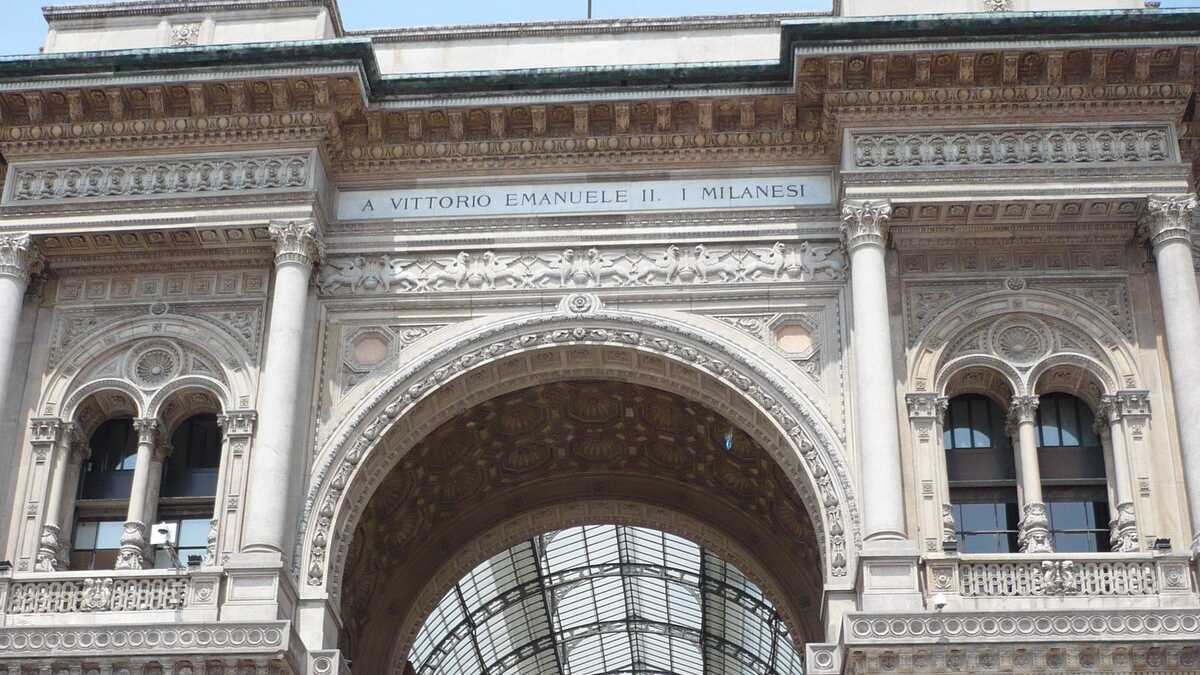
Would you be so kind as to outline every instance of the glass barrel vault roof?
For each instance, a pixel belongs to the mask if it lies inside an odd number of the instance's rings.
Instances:
[[[408,657],[417,675],[801,675],[803,660],[776,609],[737,568],[688,540],[656,530],[616,525],[593,525],[555,531],[521,543],[477,566],[442,598],[417,635]]]

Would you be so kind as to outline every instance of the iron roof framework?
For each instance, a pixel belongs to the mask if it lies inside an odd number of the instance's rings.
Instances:
[[[418,675],[801,675],[803,662],[795,643],[775,608],[738,569],[689,540],[651,529],[611,525],[593,525],[555,531],[521,543],[477,566],[445,595],[419,631],[409,657]]]

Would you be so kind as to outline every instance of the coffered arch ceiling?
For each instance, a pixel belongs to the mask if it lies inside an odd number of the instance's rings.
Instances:
[[[681,396],[640,384],[591,379],[553,382],[503,394],[468,409],[432,431],[391,470],[369,500],[353,534],[342,592],[343,647],[366,672],[388,672],[387,664],[402,668],[416,630],[436,603],[461,575],[438,573],[461,550],[473,547],[478,553],[470,566],[517,543],[495,533],[499,522],[548,508],[604,499],[671,511],[707,530],[705,546],[724,547],[770,599],[797,640],[821,635],[819,614],[823,581],[820,548],[813,524],[790,480],[758,442],[718,413]],[[635,515],[621,518],[597,514],[594,521],[672,529],[669,523]],[[524,538],[553,529],[549,526]]]

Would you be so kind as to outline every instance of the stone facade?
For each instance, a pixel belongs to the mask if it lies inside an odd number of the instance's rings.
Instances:
[[[1142,9],[1143,2],[1080,3],[1079,13],[1042,12],[1042,3],[958,2],[954,9],[996,14],[881,18],[879,3],[842,0],[831,15],[755,15],[346,32],[334,0],[216,0],[47,8],[46,55],[7,61],[0,79],[0,651],[0,673],[405,673],[416,634],[442,596],[471,568],[517,542],[562,527],[600,523],[651,527],[699,542],[746,573],[806,653],[807,673],[1190,672],[1200,668],[1200,361],[1188,353],[1200,340],[1195,233],[1197,138],[1192,116],[1200,11]],[[989,399],[1003,412],[1017,501],[1011,553],[965,552],[945,443],[952,398]],[[1101,552],[1056,551],[1055,494],[1081,486],[1053,478],[1041,430],[1048,400],[1069,394],[1090,412],[1110,522],[1099,523]],[[189,501],[162,495],[180,425],[201,414],[220,428],[212,495]],[[127,420],[127,498],[84,499],[81,490],[101,451],[98,429]],[[193,559],[173,562],[158,538],[169,507],[204,522]],[[115,523],[112,565],[82,565],[79,522]],[[930,3],[906,2],[886,10],[922,13]]]

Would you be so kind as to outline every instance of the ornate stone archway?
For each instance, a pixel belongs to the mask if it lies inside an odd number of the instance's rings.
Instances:
[[[816,535],[811,520],[789,480],[762,447],[731,422],[705,406],[655,387],[597,378],[539,384],[491,398],[460,413],[427,435],[384,477],[367,504],[355,530],[346,568],[341,608],[345,631],[344,649],[372,672],[381,672],[386,649],[390,649],[391,672],[402,672],[406,649],[431,608],[444,592],[444,560],[507,543],[512,529],[545,529],[524,533],[527,538],[566,526],[532,518],[555,507],[583,522],[589,517],[663,529],[665,511],[682,517],[664,529],[698,532],[720,551],[738,551],[735,556],[771,594],[775,607],[785,607],[791,634],[803,640],[821,632],[819,610],[824,583]],[[625,512],[574,510],[601,497],[633,505]],[[516,515],[516,522],[506,531],[496,524]]]
[[[425,349],[413,355],[389,381],[379,387],[334,431],[319,457],[307,495],[296,563],[303,597],[327,597],[338,604],[349,539],[369,498],[383,477],[410,449],[436,427],[472,405],[529,385],[581,377],[594,377],[650,384],[704,404],[729,419],[763,446],[792,485],[814,521],[826,587],[851,588],[859,538],[858,512],[842,443],[797,380],[789,376],[790,362],[748,347],[736,331],[714,320],[676,313],[649,314],[605,309],[594,295],[576,295],[565,298],[556,311],[472,322],[429,337]]]

